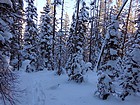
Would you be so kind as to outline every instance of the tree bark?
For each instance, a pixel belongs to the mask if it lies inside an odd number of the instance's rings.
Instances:
[[[60,41],[59,44],[60,44],[59,47],[60,47],[59,50],[60,50],[59,53],[60,53],[59,57],[58,68],[58,73],[57,71],[58,75],[61,75],[62,71],[61,65],[62,66],[61,62],[62,58],[61,60],[62,54],[62,44],[61,46],[62,42],[62,38],[63,32],[62,30],[63,26],[63,20],[64,6],[64,0],[62,2],[61,18],[61,27],[60,31],[61,29],[61,33],[59,41]]]
[[[128,27],[129,18],[132,4],[132,0],[130,0],[129,8],[127,17],[125,30],[124,35],[123,44],[122,48],[122,52],[121,59],[125,54],[124,55],[125,52],[125,44],[127,36],[125,35],[127,35]]]

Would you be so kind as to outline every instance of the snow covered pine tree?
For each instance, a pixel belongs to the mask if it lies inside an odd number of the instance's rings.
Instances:
[[[11,45],[10,43],[11,47],[10,45],[11,49],[10,64],[13,68],[13,70],[16,70],[20,68],[22,64],[22,57],[21,53],[22,45],[21,43],[23,42],[22,39],[22,34],[23,24],[22,26],[23,20],[23,0],[11,0],[13,4],[13,8],[15,12],[13,15],[13,23],[11,29],[12,35],[13,33],[13,38],[11,40]]]
[[[52,49],[52,44],[53,38],[52,40],[53,36],[52,31],[53,31],[53,27],[51,22],[52,22],[50,14],[50,6],[48,2],[47,1],[45,8],[44,6],[43,11],[41,17],[41,21],[39,29],[41,30],[39,30],[40,32],[39,31],[40,42],[39,40],[40,46],[39,51],[41,55],[41,57],[43,60],[43,66],[49,70],[53,70],[53,64]]]
[[[41,69],[39,64],[37,63],[39,63],[38,58],[39,51],[38,50],[38,39],[39,41],[37,34],[37,25],[35,23],[37,20],[37,10],[35,6],[34,5],[34,0],[26,0],[27,4],[26,11],[25,10],[26,20],[26,24],[24,36],[24,56],[25,60],[30,60],[30,62],[28,66],[27,64],[26,70],[27,72],[31,72],[40,70]]]
[[[105,41],[102,47],[101,52],[101,56],[100,54],[101,58],[99,62],[98,60],[99,66],[98,68],[97,66],[98,73],[99,79],[98,77],[97,91],[95,92],[95,96],[96,95],[100,98],[104,100],[108,98],[108,96],[114,93],[115,91],[114,87],[113,82],[114,81],[116,77],[118,77],[119,70],[118,69],[118,63],[120,59],[119,55],[121,46],[122,46],[121,42],[122,38],[122,33],[118,30],[119,28],[119,24],[118,20],[114,19],[117,17],[113,16],[112,17],[112,23],[109,27],[106,35]]]
[[[14,89],[15,91],[15,83],[17,82],[16,79],[16,75],[12,72],[10,66],[9,67],[10,54],[11,56],[10,52],[10,49],[11,39],[13,36],[13,34],[11,34],[11,29],[13,22],[13,17],[12,17],[14,13],[13,8],[13,6],[11,0],[0,0],[0,104],[2,104],[2,101],[4,105],[15,105],[16,103],[16,99],[15,94],[16,96]]]
[[[129,51],[127,51],[123,61],[124,61],[124,72],[122,76],[122,81],[120,85],[121,86],[123,90],[120,96],[120,97],[123,101],[126,97],[126,96],[136,94],[138,92],[140,92],[140,56],[139,58],[140,54],[140,14],[137,16],[139,16],[137,22],[136,20],[137,24],[137,28],[138,28],[134,36],[135,36],[135,40],[134,38],[133,43]]]
[[[84,61],[83,56],[83,49],[85,37],[87,29],[86,24],[88,22],[89,14],[87,10],[88,8],[87,9],[86,4],[87,3],[83,2],[82,7],[80,10],[79,14],[78,15],[77,23],[75,18],[75,13],[73,16],[73,21],[72,25],[70,29],[70,36],[68,42],[69,50],[70,52],[68,61],[66,65],[66,69],[69,77],[69,80],[73,80],[77,82],[78,83],[80,83],[84,81],[84,75],[88,68],[87,65],[88,64]],[[77,29],[76,31],[76,23],[77,24]],[[78,34],[75,34],[76,33]]]

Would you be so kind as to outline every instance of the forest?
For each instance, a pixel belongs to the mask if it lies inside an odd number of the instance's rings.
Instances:
[[[65,88],[70,89],[70,87],[65,87],[69,84],[61,84],[65,81],[72,83],[71,87],[77,86],[76,90],[78,91],[78,88],[86,86],[87,78],[92,78],[94,86],[94,92],[92,92],[92,98],[98,98],[101,100],[108,100],[112,97],[116,98],[120,101],[124,102],[129,97],[140,97],[140,0],[73,0],[74,4],[73,15],[69,17],[69,11],[65,10],[65,4],[69,0],[46,0],[45,5],[40,13],[40,18],[37,12],[38,7],[35,4],[35,0],[0,0],[0,105],[68,105],[72,105],[68,102],[64,104],[57,102],[57,98],[50,98],[50,100],[56,102],[55,104],[46,102],[50,95],[46,96],[47,91],[44,91],[47,86],[51,84],[57,86],[55,87],[48,88],[48,92],[52,95],[51,90],[55,91],[60,88]],[[30,98],[35,95],[38,99],[34,98],[31,103],[23,103],[20,101],[26,97],[20,99],[16,97],[22,97],[22,93],[26,93],[26,89],[23,89],[23,87],[32,89],[32,95],[26,95]],[[89,103],[83,104],[81,100],[81,103],[74,103],[73,105],[93,105]],[[29,84],[35,84],[32,88],[27,86],[29,78]],[[87,89],[81,89],[81,92],[89,90],[87,86]],[[45,78],[48,83],[47,85],[42,85],[46,83]],[[39,82],[31,83],[31,80]],[[58,12],[62,14],[58,15],[57,16]],[[46,72],[47,77],[44,76]],[[93,99],[95,100],[97,103],[97,99]],[[105,105],[109,105],[107,102]],[[95,104],[99,105],[103,104]]]

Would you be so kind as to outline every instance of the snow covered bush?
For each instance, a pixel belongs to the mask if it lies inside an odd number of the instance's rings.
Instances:
[[[101,73],[101,74],[98,79],[98,84],[97,85],[98,91],[95,92],[95,96],[96,95],[100,98],[104,100],[106,100],[110,94],[110,93],[114,92],[114,89],[111,78],[106,74],[105,73]]]
[[[72,55],[72,57],[70,57],[66,66],[66,68],[69,78],[69,80],[73,80],[78,83],[80,83],[84,81],[84,76],[88,70],[91,70],[92,64],[88,62],[89,63],[84,62],[83,57],[83,51],[81,50],[79,50],[78,53]]]

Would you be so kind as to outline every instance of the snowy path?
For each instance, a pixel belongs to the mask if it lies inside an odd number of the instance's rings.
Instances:
[[[118,99],[112,98],[107,99],[109,100],[101,100],[96,97],[94,97],[94,92],[96,88],[96,84],[97,78],[95,73],[89,73],[88,77],[88,81],[84,83],[80,84],[75,84],[77,83],[67,81],[67,77],[66,75],[58,76],[54,75],[54,73],[50,72],[37,72],[39,73],[34,73],[30,74],[24,73],[20,74],[21,76],[21,83],[22,81],[21,87],[26,89],[26,90],[21,98],[21,104],[19,105],[140,105],[140,101],[139,99],[140,97],[130,97],[125,101],[121,101]]]

